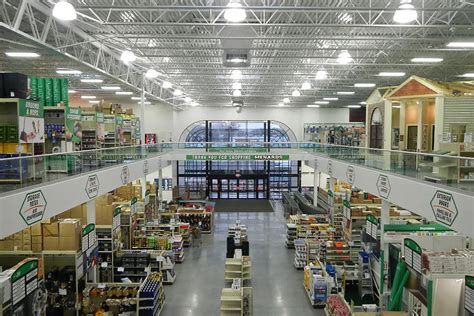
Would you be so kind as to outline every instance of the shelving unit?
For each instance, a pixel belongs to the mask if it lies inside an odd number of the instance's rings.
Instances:
[[[251,258],[248,256],[243,256],[240,258],[227,258],[225,262],[225,281],[231,281],[235,279],[240,279],[243,281],[250,280],[252,276],[251,271],[252,266],[251,262]]]
[[[287,248],[295,248],[294,241],[296,239],[297,235],[297,225],[293,223],[287,223],[287,232],[286,236],[285,245]]]
[[[221,299],[220,316],[253,316],[253,287],[243,287],[239,289],[223,288],[221,294]]]
[[[116,249],[114,249],[114,243],[112,237],[112,225],[96,225],[96,230],[98,245],[98,252],[99,256],[98,260],[99,274],[99,282],[113,282],[114,254]]]
[[[93,150],[101,148],[101,144],[98,140],[97,131],[97,123],[96,112],[87,112],[83,111],[81,115],[82,133],[81,151]],[[93,151],[95,152],[89,152],[81,153],[82,161],[83,166],[92,167],[97,167],[102,159],[100,152]]]
[[[137,310],[137,316],[159,316],[163,308],[165,302],[165,298],[162,279],[162,274],[158,272],[150,274],[140,286],[138,293]]]
[[[304,239],[297,239],[294,241],[295,251],[294,264],[295,268],[299,269],[303,269],[307,262],[307,252],[306,243]]]
[[[175,257],[174,258],[176,263],[180,263],[184,262],[184,256],[185,258],[184,251],[184,241],[182,236],[173,236],[172,243],[172,249]]]

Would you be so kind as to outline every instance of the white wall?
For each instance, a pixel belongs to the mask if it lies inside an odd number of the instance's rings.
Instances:
[[[218,108],[200,107],[188,108],[183,111],[178,112],[174,112],[173,121],[173,140],[178,141],[181,134],[186,127],[195,122],[201,120],[274,120],[283,122],[291,128],[295,134],[298,140],[303,140],[303,127],[304,123],[326,123],[335,122],[340,123],[349,122],[349,109],[345,108],[244,108],[241,113],[236,113],[236,109],[229,107]]]
[[[157,104],[145,105],[145,113],[144,111],[145,118],[142,130],[143,133],[152,133],[156,134],[158,138],[158,142],[165,141],[169,141],[172,134],[173,128],[173,110],[171,106],[164,104]],[[140,105],[136,104],[132,104],[134,105],[124,106],[127,108],[132,108],[136,116],[140,117]]]

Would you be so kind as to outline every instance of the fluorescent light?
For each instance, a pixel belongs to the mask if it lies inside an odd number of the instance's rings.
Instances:
[[[281,107],[285,105],[283,104],[285,103],[281,102],[277,105]]]
[[[367,103],[366,101],[362,101],[360,102],[359,103],[359,104],[364,105],[368,104]]]
[[[141,100],[141,97],[131,97],[132,100]],[[146,98],[143,99],[146,100]]]
[[[466,73],[462,75],[459,76],[461,77],[470,78],[474,78],[474,73]]]
[[[231,0],[227,5],[227,9],[225,9],[224,16],[225,19],[230,22],[236,23],[244,21],[246,18],[246,13],[242,6],[239,2],[235,2]]]
[[[54,17],[60,20],[67,21],[71,21],[76,19],[77,18],[77,14],[72,4],[69,3],[64,1],[60,1],[55,4],[52,13]]]
[[[447,44],[447,47],[458,48],[474,48],[474,41],[472,42],[451,42]]]
[[[292,95],[293,97],[297,97],[301,96],[301,94],[299,90],[296,89],[292,91]]]
[[[321,106],[317,104],[310,104],[306,106],[309,108],[318,108]]]
[[[198,103],[194,101],[193,101],[189,104],[194,107],[199,105],[198,104]]]
[[[115,94],[118,95],[133,95],[133,92],[127,91],[116,91]]]
[[[97,104],[101,102],[98,100],[90,100],[89,103],[93,104]]]
[[[86,83],[101,83],[104,81],[101,79],[81,79],[81,82]]]
[[[80,97],[82,98],[80,99],[96,99],[96,96],[84,95]]]
[[[76,75],[82,74],[82,72],[78,70],[59,69],[57,69],[56,72],[58,74],[78,74]]]
[[[9,57],[22,58],[35,58],[40,57],[40,54],[32,52],[5,52],[5,55]]]
[[[342,50],[339,54],[336,60],[338,64],[347,64],[353,62],[353,59],[349,52],[346,50]]]
[[[355,86],[353,87],[360,88],[369,88],[374,87],[377,85],[374,83],[357,83],[353,85]]]
[[[400,5],[396,11],[393,17],[393,20],[398,23],[405,24],[405,23],[409,23],[416,20],[417,18],[417,11],[416,11],[414,6],[411,4],[411,0],[401,0]]]
[[[159,72],[154,69],[150,69],[145,73],[145,77],[149,79],[153,79],[158,77],[160,74]]]
[[[336,101],[340,99],[336,97],[326,97],[324,98],[323,99],[323,100],[330,101]]]
[[[290,103],[290,99],[288,98],[284,98],[283,101],[285,103]]]
[[[347,108],[361,108],[361,105],[348,105]]]
[[[172,87],[172,84],[168,81],[163,81],[162,86],[163,88],[168,89]]]
[[[192,102],[192,98],[188,97],[185,97],[184,100],[185,103],[191,103]]]
[[[242,77],[242,72],[239,70],[233,70],[231,74],[231,78],[235,80],[240,80]]]
[[[398,109],[402,107],[399,105],[393,105],[392,108],[398,108]]]
[[[75,90],[70,89],[69,91],[68,89],[68,93],[71,94],[78,92]]]
[[[247,59],[239,58],[232,58],[228,60],[229,62],[234,63],[240,63],[247,62]]]
[[[101,86],[101,89],[104,90],[119,90],[122,88],[118,86]]]
[[[319,70],[316,72],[315,79],[316,80],[323,80],[327,79],[328,75],[327,71],[323,70]]]
[[[338,95],[354,95],[355,93],[356,92],[348,91],[340,91],[342,92],[337,92]]]
[[[234,90],[233,92],[233,96],[238,97],[242,95],[241,90]]]
[[[379,76],[386,77],[401,77],[405,76],[405,73],[403,72],[381,72],[377,75]]]
[[[135,61],[136,60],[136,56],[132,51],[126,50],[122,52],[120,59],[121,60],[127,65],[130,63]]]
[[[331,102],[327,101],[316,101],[313,103],[318,104],[328,104]]]
[[[148,101],[146,101],[142,103],[144,104],[142,105],[148,105],[152,103]],[[143,102],[138,102],[139,105],[143,104],[141,103]]]
[[[183,91],[179,89],[175,89],[173,93],[174,96],[180,96],[184,94],[184,93]]]
[[[232,89],[234,90],[238,90],[242,89],[242,87],[241,83],[238,82],[234,82],[232,85]]]
[[[311,89],[311,83],[306,81],[306,82],[303,83],[301,89],[303,90],[307,90]]]
[[[411,59],[411,62],[418,63],[438,63],[443,61],[443,58],[425,57],[419,57]]]

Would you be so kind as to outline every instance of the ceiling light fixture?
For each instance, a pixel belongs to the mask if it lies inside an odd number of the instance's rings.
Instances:
[[[353,85],[355,86],[353,87],[360,88],[369,88],[374,87],[377,85],[374,83],[357,83]]]
[[[278,106],[283,107],[284,105],[283,101],[282,103],[281,101],[278,105]]]
[[[35,58],[40,57],[40,54],[32,52],[5,52],[5,55],[9,57],[20,58]]]
[[[241,90],[234,90],[233,92],[233,96],[238,97],[240,97],[242,95]]]
[[[179,89],[175,89],[173,93],[174,96],[180,96],[184,94],[184,93],[183,91]]]
[[[360,102],[359,103],[359,104],[364,105],[368,104],[367,103],[366,101],[362,101]]]
[[[446,45],[447,47],[456,48],[474,48],[474,41],[472,42],[451,42]]]
[[[80,99],[96,99],[96,96],[84,95],[80,97],[82,98]]]
[[[438,63],[443,61],[443,58],[427,57],[419,57],[411,59],[411,62],[416,63]]]
[[[93,104],[97,104],[101,102],[98,100],[90,100],[89,103]]]
[[[224,14],[224,18],[228,21],[234,23],[238,23],[244,21],[246,18],[246,13],[244,9],[242,8],[242,4],[239,2],[231,0],[227,5],[227,9],[225,9]]]
[[[411,0],[402,0],[400,1],[400,5],[398,8],[395,12],[393,19],[395,22],[403,24],[412,22],[416,20],[417,18],[417,11],[416,11],[414,6],[411,4]]]
[[[293,97],[297,97],[301,96],[301,94],[299,90],[296,89],[292,91],[292,95]]]
[[[115,94],[118,95],[133,95],[133,92],[127,91],[116,91]]]
[[[198,103],[194,101],[193,101],[189,104],[194,107],[199,105],[198,104]]]
[[[129,50],[126,50],[122,52],[120,59],[124,64],[128,65],[136,60],[136,56],[133,52]]]
[[[310,104],[306,106],[309,108],[318,108],[321,106],[317,104]]]
[[[241,70],[236,70],[238,69],[234,70],[233,70],[231,74],[231,78],[235,80],[239,80],[242,79],[242,74]]]
[[[336,60],[338,64],[348,64],[354,61],[353,60],[353,59],[349,52],[346,50],[342,50],[339,54]]]
[[[348,105],[347,108],[361,108],[361,105]]]
[[[283,101],[283,103],[290,103],[290,99],[288,98],[284,98]]]
[[[470,78],[474,78],[474,73],[466,73],[464,74],[459,76],[459,77]]]
[[[146,101],[142,103],[144,104],[142,105],[149,105],[152,103],[148,101]],[[143,104],[141,103],[143,102],[138,102],[139,105]]]
[[[403,72],[381,72],[377,75],[383,77],[401,77],[405,76],[405,73]]]
[[[328,104],[331,102],[327,101],[316,101],[313,103],[318,104],[322,104],[325,105],[323,104]]]
[[[315,79],[316,80],[324,80],[328,78],[328,74],[327,71],[323,70],[319,70],[316,72]]]
[[[101,79],[81,79],[81,82],[86,83],[101,83],[104,81]]]
[[[101,89],[104,90],[119,90],[122,88],[118,86],[101,86]]]
[[[238,82],[234,82],[232,85],[232,89],[234,90],[238,90],[242,89],[242,87],[241,83]]]
[[[77,91],[75,90],[70,89],[69,91],[68,89],[68,93],[70,94],[77,93]]]
[[[192,102],[192,98],[188,97],[185,97],[184,100],[185,103],[191,103]]]
[[[324,98],[323,99],[323,100],[328,101],[336,101],[340,99],[336,97],[326,97]]]
[[[228,60],[229,62],[234,63],[243,63],[247,62],[247,59],[239,58],[232,58]]]
[[[148,69],[146,73],[145,72],[145,77],[149,79],[153,79],[157,78],[160,74],[159,72],[154,69]]]
[[[131,97],[132,100],[141,100],[141,97]],[[143,99],[146,100],[146,98]]]
[[[354,95],[355,93],[356,92],[348,91],[341,91],[336,93],[339,95]]]
[[[311,88],[311,83],[307,81],[305,82],[303,82],[301,89],[304,90],[310,90]]]
[[[162,86],[163,88],[168,89],[172,87],[172,84],[168,81],[163,81]]]
[[[52,13],[54,17],[60,20],[65,21],[71,21],[77,19],[77,15],[76,11],[73,6],[73,5],[65,1],[60,1],[55,4]]]
[[[70,74],[73,75],[77,75],[82,74],[82,72],[78,70],[59,69],[57,69],[56,72],[58,74],[62,74],[66,75]]]
[[[399,105],[393,105],[392,108],[400,109],[402,107]]]

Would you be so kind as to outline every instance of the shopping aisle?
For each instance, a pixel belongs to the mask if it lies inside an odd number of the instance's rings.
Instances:
[[[196,315],[200,316],[219,315],[221,289],[226,285],[224,281],[224,265],[226,249],[226,237],[228,225],[234,223],[238,219],[248,226],[248,233],[250,245],[250,254],[252,258],[252,283],[254,294],[254,316],[317,315],[325,315],[323,310],[313,309],[310,305],[302,284],[303,272],[293,267],[293,251],[285,248],[284,243],[286,232],[281,202],[276,202],[276,211],[271,213],[215,213],[215,232],[211,235],[203,235],[203,244],[201,248],[186,248],[186,257],[184,263],[176,266],[177,278],[175,284],[165,287],[166,301],[162,315],[168,316],[185,315]]]

